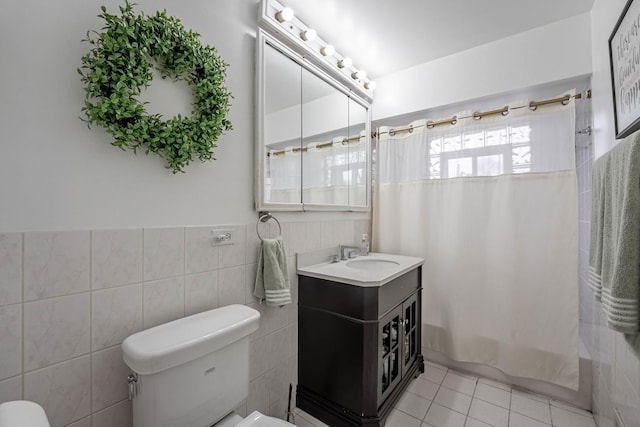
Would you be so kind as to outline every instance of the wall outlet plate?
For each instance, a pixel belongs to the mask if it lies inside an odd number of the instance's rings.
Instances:
[[[211,231],[211,245],[214,246],[232,245],[235,244],[235,229],[216,229]]]

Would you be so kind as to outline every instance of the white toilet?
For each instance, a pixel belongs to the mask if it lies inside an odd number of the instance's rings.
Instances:
[[[129,390],[133,403],[133,427],[236,427],[292,427],[290,423],[255,412],[244,419],[232,411],[248,396],[250,334],[258,329],[260,315],[258,311],[243,305],[230,305],[180,319],[139,332],[125,339],[122,346],[124,360],[134,373],[129,376]]]
[[[0,404],[0,427],[50,427],[47,417],[42,407],[36,403],[22,400],[5,402]]]

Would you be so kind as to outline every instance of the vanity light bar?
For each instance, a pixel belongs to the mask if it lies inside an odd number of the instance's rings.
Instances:
[[[332,45],[321,39],[315,30],[309,27],[296,17],[294,11],[277,0],[263,0],[261,22],[265,23],[279,34],[286,36],[289,41],[300,49],[307,51],[313,55],[317,62],[323,63],[326,67],[343,76],[346,82],[350,82],[370,99],[376,86],[374,81],[367,79],[366,72],[353,66],[352,60],[339,54]]]

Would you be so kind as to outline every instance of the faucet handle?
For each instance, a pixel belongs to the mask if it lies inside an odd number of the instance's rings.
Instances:
[[[339,256],[337,255],[330,255],[328,258],[330,262],[334,263],[338,263],[339,261]]]

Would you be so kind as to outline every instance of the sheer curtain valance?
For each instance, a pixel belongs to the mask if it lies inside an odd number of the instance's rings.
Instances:
[[[468,118],[457,120],[456,125],[446,124],[428,128],[426,120],[419,120],[410,124],[412,131],[396,132],[391,127],[380,127],[381,140],[390,142],[379,146],[386,151],[378,156],[378,182],[400,182],[473,176],[493,176],[511,173],[546,172],[575,169],[575,149],[571,143],[558,143],[558,141],[574,141],[575,114],[572,102],[567,106],[559,104],[540,108],[533,112],[526,108],[511,109],[507,115],[486,116],[480,119]],[[464,111],[456,115],[462,117],[474,116],[472,111]],[[524,103],[516,102],[511,106],[519,106]]]

